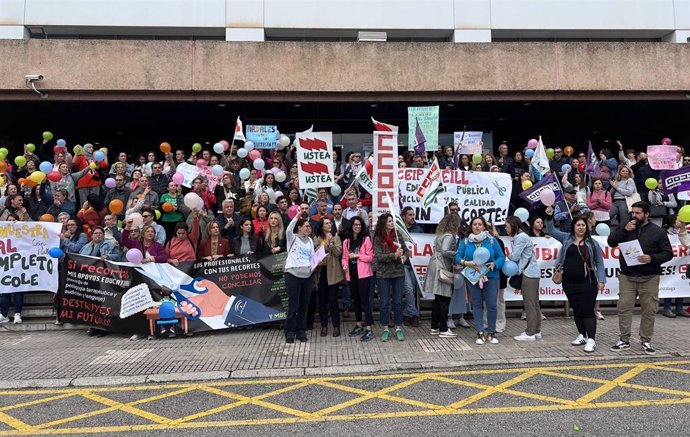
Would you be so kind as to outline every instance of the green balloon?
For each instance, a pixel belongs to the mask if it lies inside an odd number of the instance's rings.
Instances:
[[[550,148],[546,149],[546,155],[548,159],[552,159],[554,155],[554,151],[553,148]]]
[[[679,220],[684,223],[690,223],[690,205],[685,205],[687,206],[684,206],[679,210],[678,217]]]
[[[0,154],[7,156],[9,152],[8,149],[3,147],[4,148],[0,148]]]
[[[195,153],[199,153],[201,151],[202,147],[200,143],[194,143],[192,147],[192,151]]]
[[[42,135],[44,140],[45,140],[49,141],[53,139],[53,135],[52,132],[48,131],[44,131]]]
[[[26,145],[26,147],[27,151],[32,152],[36,151],[35,150],[35,145],[32,143],[30,143]]]
[[[18,167],[22,167],[26,165],[26,158],[22,156],[17,156],[14,161],[15,163]]]
[[[474,154],[472,157],[472,161],[476,166],[476,164],[480,164],[482,162],[482,158],[481,154]]]
[[[658,185],[658,181],[654,178],[648,178],[647,180],[646,178],[645,185],[646,187],[651,190],[655,190],[656,189]]]

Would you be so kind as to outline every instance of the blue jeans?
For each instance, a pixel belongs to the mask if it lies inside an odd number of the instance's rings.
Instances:
[[[680,298],[675,298],[675,308],[676,312],[680,312],[683,308],[684,300],[681,296]],[[672,305],[672,299],[674,298],[664,298],[663,306],[663,310],[670,310]]]
[[[4,315],[5,317],[9,317],[10,293],[4,293],[0,295],[0,314]],[[15,314],[22,312],[24,297],[24,293],[13,293],[14,297],[14,302]]]
[[[404,282],[404,277],[391,278],[379,278],[380,304],[380,323],[385,328],[389,325],[390,305],[390,300],[393,300],[394,320],[395,326],[402,326],[403,322],[403,307],[402,303]]]
[[[485,329],[483,323],[483,304],[486,305],[487,311],[488,327],[485,328],[491,334],[496,333],[497,306],[499,278],[489,278],[484,284],[481,290],[478,284],[472,284],[467,282],[470,292],[476,329],[478,333],[483,333]]]
[[[416,306],[416,279],[414,271],[412,266],[404,265],[404,289],[405,307],[403,313],[406,316],[413,317],[417,315],[418,313]]]

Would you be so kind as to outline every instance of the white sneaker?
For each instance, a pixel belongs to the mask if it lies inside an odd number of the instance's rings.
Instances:
[[[460,318],[458,322],[458,325],[464,328],[470,328],[470,324],[463,318],[465,317],[461,318]]]
[[[514,337],[515,340],[518,341],[535,341],[537,340],[536,335],[529,335],[525,333],[527,332],[524,332],[519,335]]]
[[[431,329],[430,332],[431,335],[439,335],[439,329]]]
[[[597,320],[605,320],[605,318],[601,312],[600,311],[596,311],[595,313]]]
[[[489,334],[488,339],[489,343],[494,344],[498,344],[499,342],[497,338],[496,338],[494,334]]]
[[[540,332],[535,333],[534,335],[536,339],[541,340],[542,338],[542,333]]]
[[[527,316],[526,317],[526,312],[523,311],[521,315],[521,320],[526,320]]]
[[[448,318],[447,323],[447,327],[450,329],[456,329],[456,326],[452,318]]]
[[[546,316],[542,313],[540,313],[542,321],[545,320],[547,320]]]
[[[21,324],[23,321],[20,313],[15,313],[14,315],[14,319],[13,323],[16,324]]]
[[[483,333],[479,333],[477,334],[477,338],[475,341],[476,344],[478,345],[482,345],[485,343],[483,335]]]
[[[584,351],[588,353],[594,352],[596,348],[596,344],[594,339],[587,339],[586,342],[586,344],[584,348]]]
[[[571,345],[575,346],[579,346],[584,345],[587,343],[587,339],[581,334],[579,334],[577,338],[571,342]]]
[[[457,334],[449,329],[447,331],[443,332],[442,331],[439,335],[440,338],[453,338],[457,337]]]
[[[7,323],[10,321],[9,318],[1,314],[0,315],[0,324]]]

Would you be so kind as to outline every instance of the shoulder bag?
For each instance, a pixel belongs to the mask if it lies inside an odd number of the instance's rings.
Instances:
[[[552,277],[552,282],[556,284],[561,284],[562,282],[562,266],[559,264],[557,264],[554,269]]]

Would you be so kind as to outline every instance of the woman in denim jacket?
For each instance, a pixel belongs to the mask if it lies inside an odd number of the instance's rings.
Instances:
[[[547,225],[547,230],[550,235],[562,243],[562,247],[558,254],[557,265],[563,266],[563,276],[562,287],[574,312],[574,318],[579,334],[571,344],[575,346],[585,345],[584,352],[594,352],[595,348],[596,320],[594,310],[598,292],[604,289],[606,281],[602,250],[596,241],[591,238],[585,218],[580,216],[574,217],[570,234],[561,231],[555,228],[552,217],[553,209],[549,207],[545,210],[548,216]]]

